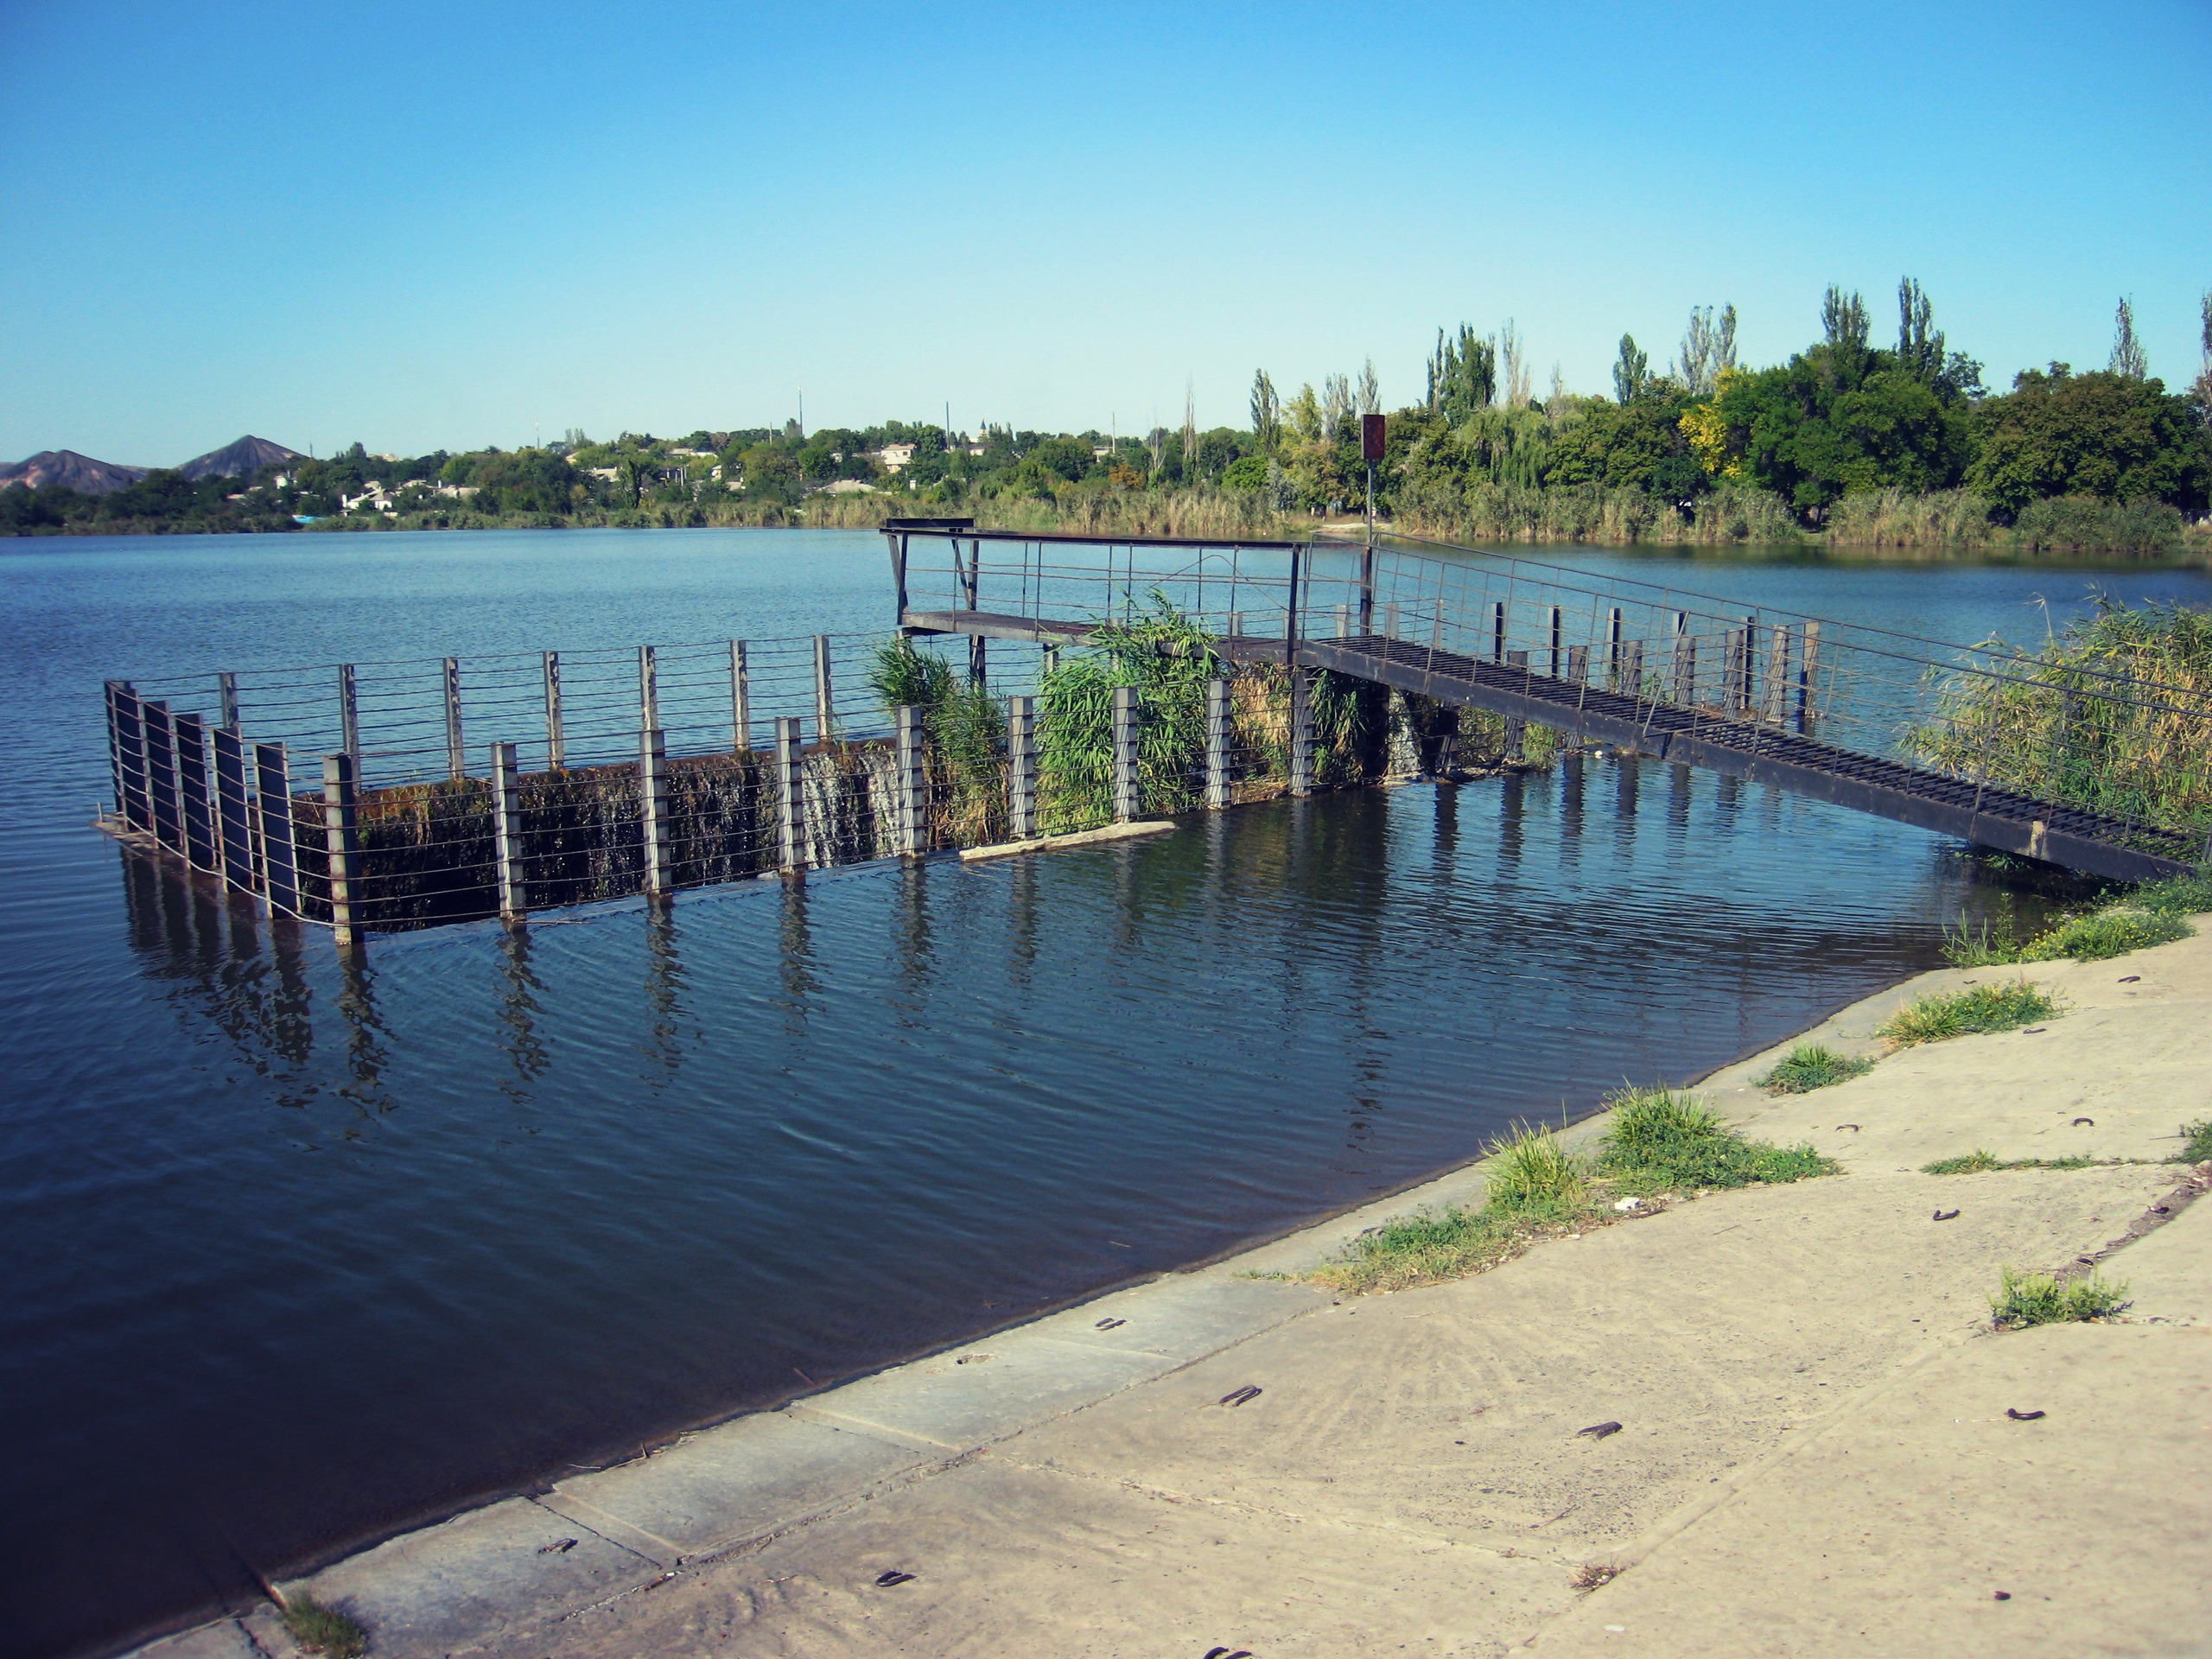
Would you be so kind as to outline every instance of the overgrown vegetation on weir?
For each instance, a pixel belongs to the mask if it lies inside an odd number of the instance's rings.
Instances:
[[[2057,1000],[2024,979],[2008,983],[1971,987],[1955,993],[1929,993],[1902,1007],[1874,1032],[1897,1049],[1963,1036],[2015,1030],[2035,1021],[2056,1016],[2062,1010]]]
[[[1875,1063],[1870,1058],[1842,1056],[1821,1045],[1808,1043],[1798,1045],[1759,1082],[1761,1086],[1776,1094],[1797,1094],[1835,1084],[1871,1071]]]
[[[1840,1166],[1805,1144],[1788,1147],[1748,1140],[1696,1097],[1680,1091],[1627,1088],[1608,1097],[1614,1117],[1591,1154],[1570,1148],[1553,1131],[1526,1123],[1489,1144],[1485,1198],[1478,1207],[1451,1206],[1397,1217],[1351,1243],[1338,1257],[1306,1276],[1318,1284],[1348,1292],[1386,1291],[1464,1276],[1512,1258],[1541,1240],[1621,1220],[1618,1200],[1796,1180],[1837,1173]]]
[[[1996,640],[1983,647],[1998,673],[1931,671],[1936,691],[1930,716],[1906,734],[1906,749],[1931,766],[2051,801],[2202,834],[2212,830],[2212,736],[2206,713],[2212,706],[2212,612],[2160,602],[2133,608],[2101,596],[2093,614],[2069,624],[2035,652],[2010,650]]]
[[[1290,781],[1289,676],[1280,664],[1230,664],[1217,652],[1216,639],[1154,589],[1135,614],[1094,620],[1086,645],[1049,652],[1037,690],[1037,804],[1039,832],[1052,836],[1099,826],[1114,817],[1113,701],[1117,688],[1136,690],[1138,811],[1154,817],[1186,812],[1203,805],[1205,779],[1207,683],[1217,677],[1230,682],[1230,799],[1237,804],[1278,795]],[[906,702],[925,709],[929,775],[939,804],[939,838],[976,845],[1003,822],[1006,778],[1004,705],[939,658],[900,638],[879,645],[864,677],[887,713]],[[1386,689],[1320,669],[1306,675],[1313,785],[1322,789],[1355,785],[1384,772],[1391,702]],[[1411,741],[1433,756],[1447,732],[1465,760],[1487,766],[1503,760],[1509,734],[1500,717],[1406,697]],[[1522,734],[1522,763],[1542,766],[1557,752],[1557,734],[1532,725]]]
[[[2099,1271],[2063,1283],[2050,1274],[2020,1274],[2009,1266],[2000,1269],[2000,1289],[1990,1300],[1993,1325],[1999,1330],[2013,1330],[2054,1323],[2103,1321],[2114,1318],[2127,1307],[2128,1282],[2107,1283]]]

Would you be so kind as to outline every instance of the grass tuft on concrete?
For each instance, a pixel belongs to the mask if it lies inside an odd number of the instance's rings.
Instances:
[[[2181,1150],[2174,1156],[2173,1162],[2196,1164],[2212,1161],[2212,1119],[2182,1124],[2179,1131],[2183,1141]]]
[[[304,1592],[280,1599],[280,1609],[285,1626],[296,1643],[305,1652],[326,1656],[327,1659],[357,1659],[367,1651],[367,1634],[357,1622],[343,1611],[323,1605]]]
[[[1958,967],[1979,967],[2064,959],[2096,961],[2194,936],[2195,930],[2185,917],[2212,910],[2212,872],[2199,872],[2143,885],[2108,898],[2085,912],[2069,916],[2027,942],[2017,940],[2010,910],[1970,931],[1961,918],[1955,932],[1946,928],[1942,953],[1947,961]]]
[[[1874,1062],[1870,1058],[1844,1057],[1820,1044],[1799,1044],[1758,1083],[1773,1094],[1798,1094],[1839,1084],[1872,1071]]]
[[[1630,1088],[1609,1097],[1615,1118],[1592,1157],[1566,1147],[1553,1132],[1524,1123],[1490,1144],[1488,1182],[1479,1207],[1452,1206],[1397,1217],[1349,1244],[1338,1257],[1305,1276],[1332,1289],[1356,1293],[1394,1290],[1471,1274],[1512,1258],[1544,1237],[1593,1229],[1624,1218],[1611,1205],[1614,1197],[1780,1182],[1836,1173],[1840,1167],[1803,1145],[1788,1148],[1748,1141],[1697,1099],[1683,1092]]]
[[[2007,1031],[2055,1016],[2061,1011],[2056,1000],[2023,978],[2012,983],[1972,987],[1955,993],[1931,993],[1900,1008],[1875,1032],[1896,1049],[1967,1035]]]
[[[1990,1300],[1993,1325],[1999,1330],[2020,1329],[2052,1323],[2101,1321],[2113,1319],[2128,1306],[2128,1283],[2108,1284],[2099,1271],[2062,1284],[2050,1274],[2018,1274],[2009,1267],[2001,1269],[1999,1293]]]
[[[1803,1143],[1789,1147],[1750,1141],[1693,1096],[1662,1089],[1645,1090],[1629,1087],[1607,1097],[1615,1116],[1599,1144],[1596,1169],[1611,1187],[1626,1193],[1647,1194],[1677,1188],[1732,1188],[1756,1182],[1779,1183],[1837,1173],[1840,1166]]]
[[[1936,1175],[1955,1175],[2025,1169],[2066,1171],[2113,1166],[2145,1160],[2074,1155],[2049,1160],[2038,1159],[2000,1160],[1986,1149],[1977,1149],[1967,1154],[1935,1161],[1922,1166],[1922,1173]]]

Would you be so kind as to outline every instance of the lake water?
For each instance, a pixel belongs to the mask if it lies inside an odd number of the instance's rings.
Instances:
[[[0,1564],[0,1652],[43,1656],[111,1648],[325,1552],[1146,1274],[1213,1256],[1463,1161],[1516,1116],[1586,1112],[1611,1084],[1696,1075],[1935,961],[1941,921],[1992,905],[2000,890],[1939,837],[1655,763],[1586,760],[1519,780],[1379,791],[1242,809],[1145,842],[983,866],[878,867],[547,918],[520,939],[478,925],[374,940],[365,972],[343,971],[324,933],[284,930],[168,877],[86,826],[107,785],[99,683],[231,667],[867,629],[891,621],[880,539],[866,533],[575,532],[0,542],[0,929],[8,1085],[0,1113],[0,1400],[12,1444]],[[1654,574],[1728,598],[1967,641],[2080,612],[2090,592],[2212,603],[2203,573],[1745,558],[1662,561],[1611,552],[1544,556],[1596,573]]]

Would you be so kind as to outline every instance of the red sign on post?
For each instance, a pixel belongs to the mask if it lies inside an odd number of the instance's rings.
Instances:
[[[1385,454],[1385,417],[1380,414],[1363,414],[1361,419],[1362,459],[1369,462],[1382,461]]]

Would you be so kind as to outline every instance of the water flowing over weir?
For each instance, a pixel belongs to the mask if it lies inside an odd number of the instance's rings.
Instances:
[[[920,705],[840,713],[839,669],[878,659],[886,635],[636,648],[633,684],[620,652],[355,664],[213,677],[220,723],[169,707],[186,690],[109,681],[105,696],[114,805],[101,827],[262,897],[272,912],[327,924],[349,948],[365,932],[498,916],[513,923],[543,908],[989,843],[1392,776],[1519,760],[1529,726],[1743,777],[2097,876],[2141,880],[2190,868],[2212,849],[2202,810],[2176,810],[2175,767],[2196,768],[2183,798],[2199,800],[2212,741],[2212,699],[2113,668],[2050,671],[2012,654],[1792,614],[1723,613],[1715,601],[1638,582],[1593,588],[1540,563],[1457,550],[1452,559],[1368,543],[1150,541],[976,531],[969,520],[913,519],[887,524],[899,638],[965,635],[969,683],[993,711],[954,743]],[[1039,654],[1116,638],[1126,654],[1146,623],[1179,627],[1145,648],[1205,659],[1204,710],[1149,709],[1135,685],[1116,686],[1096,766],[1052,765],[1058,721],[1086,718],[1033,693]],[[1316,717],[1316,670],[1344,686],[1333,734]],[[320,791],[297,791],[291,748],[321,746]],[[990,674],[988,640],[1018,641],[1025,658],[1013,679]],[[1498,718],[1495,752],[1474,754],[1469,710]]]

